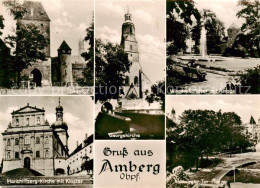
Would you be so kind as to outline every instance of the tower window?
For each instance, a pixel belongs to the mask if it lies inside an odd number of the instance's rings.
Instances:
[[[49,140],[48,137],[45,137],[45,144],[49,144]]]
[[[11,146],[11,142],[9,138],[7,141],[7,146]]]
[[[16,119],[16,125],[18,128],[19,124],[19,119]]]
[[[30,136],[28,135],[26,136],[25,137],[25,143],[23,144],[27,145],[30,144]]]
[[[26,121],[27,124],[25,125],[29,126],[29,118],[27,118]]]
[[[7,152],[7,159],[10,159],[10,152]]]
[[[40,144],[40,137],[36,137],[36,144]]]
[[[19,152],[15,152],[15,159],[19,159]]]
[[[36,158],[40,158],[40,151],[36,151]]]
[[[135,76],[134,81],[134,85],[138,85],[138,78],[139,77]]]
[[[19,138],[16,138],[15,141],[15,145],[19,145]]]
[[[130,50],[132,50],[132,45],[130,45]]]
[[[45,157],[49,157],[49,151],[47,149],[45,152]]]
[[[39,126],[40,122],[40,117],[37,117],[37,123]]]

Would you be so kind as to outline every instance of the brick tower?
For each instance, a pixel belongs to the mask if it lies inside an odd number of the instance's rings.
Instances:
[[[58,77],[60,82],[62,82],[66,84],[71,83],[73,82],[72,71],[71,54],[71,49],[68,44],[64,41],[63,41],[58,50],[58,57],[59,61],[58,68],[59,72]]]

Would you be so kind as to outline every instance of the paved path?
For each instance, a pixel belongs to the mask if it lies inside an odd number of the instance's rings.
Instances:
[[[245,183],[247,184],[243,183],[232,183],[230,184],[231,188],[260,188],[260,184],[251,184]]]
[[[195,82],[191,84],[184,86],[188,89],[194,89],[208,91],[213,91],[211,92],[215,93],[222,90],[226,87],[226,82],[229,81],[230,76],[225,76],[211,73],[207,73],[206,80],[207,81],[199,82]]]

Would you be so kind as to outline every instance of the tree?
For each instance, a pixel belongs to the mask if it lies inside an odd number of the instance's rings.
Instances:
[[[11,67],[9,61],[10,63],[11,58],[10,54],[10,50],[5,44],[2,40],[1,38],[0,41],[0,86],[7,88],[11,86],[10,75],[10,71]],[[3,34],[1,30],[4,29],[4,18],[1,14],[0,17],[0,37]]]
[[[183,134],[180,139],[185,143],[184,147],[187,151],[191,151],[193,154],[194,159],[196,164],[196,169],[198,169],[198,159],[199,157],[203,157],[203,155],[207,155],[211,154],[214,150],[215,146],[214,137],[215,139],[215,132],[216,128],[214,118],[215,113],[214,111],[206,110],[187,110],[183,112],[183,113],[180,117],[180,122],[179,126],[183,129]]]
[[[147,96],[146,97],[146,101],[149,103],[153,103],[154,101],[159,102],[160,102],[161,108],[164,112],[165,108],[165,82],[163,81],[159,81],[158,84],[156,84],[152,85],[151,90],[151,94]]]
[[[260,57],[260,4],[259,0],[239,0],[238,5],[243,7],[242,8],[237,14],[238,19],[239,18],[244,18],[245,20],[245,24],[244,22],[241,28],[242,32],[246,35],[251,35],[250,40],[252,44],[253,45],[249,48],[252,50],[257,49],[258,57]]]
[[[259,94],[260,92],[260,67],[256,67],[252,69],[247,69],[245,74],[242,74],[238,80],[238,81],[242,87],[241,86],[241,91],[238,92],[244,93]]]
[[[199,164],[198,160],[200,156],[203,160],[204,155],[208,156],[218,152],[231,151],[235,149],[245,147],[249,145],[248,139],[243,133],[243,128],[241,125],[241,119],[236,113],[232,112],[227,112],[223,113],[220,111],[216,112],[211,110],[185,110],[179,118],[181,122],[176,124],[167,119],[167,132],[168,138],[167,143],[172,143],[173,140],[179,153],[181,153],[182,157],[191,161],[187,164],[193,165],[195,163],[197,169]],[[168,127],[173,125],[173,128]]]
[[[4,27],[4,22],[3,24],[4,18],[1,14],[0,16],[0,37],[3,33],[2,34],[1,29],[5,28]]]
[[[11,63],[13,69],[17,74],[17,84],[19,84],[21,79],[21,71],[29,66],[34,62],[39,60],[44,61],[46,57],[43,51],[47,43],[41,31],[33,24],[24,24],[21,20],[26,13],[27,15],[27,11],[25,6],[18,3],[17,0],[9,0],[4,2],[4,4],[8,9],[10,13],[14,18],[17,22],[15,35],[8,35],[5,39],[5,41],[13,50],[14,57]]]
[[[200,20],[200,15],[198,9],[196,9],[193,1],[192,0],[188,1],[170,1],[168,0],[167,3],[167,42],[169,42],[168,46],[167,47],[167,53],[168,55],[177,54],[180,50],[185,51],[187,47],[185,41],[189,38],[190,34],[189,35],[190,30],[188,26],[188,25],[191,26],[193,22],[192,21],[192,16],[194,16],[197,21]]]
[[[201,34],[202,24],[201,19],[198,19],[196,25],[192,27],[191,32],[191,37],[192,39],[195,43],[195,54],[199,54],[200,52],[200,47],[199,49]]]
[[[93,86],[94,84],[94,16],[92,16],[92,20],[89,27],[86,30],[87,34],[84,40],[89,43],[89,48],[88,52],[85,52],[80,55],[85,58],[86,61],[88,61],[87,64],[86,68],[84,68],[83,73],[84,80],[83,82],[87,84],[85,85],[89,85]]]
[[[121,87],[125,85],[125,78],[124,74],[129,71],[130,67],[132,63],[128,59],[128,54],[124,52],[123,48],[119,45],[110,43],[104,44],[100,39],[96,39],[95,46],[95,53],[96,85],[96,93],[95,98],[96,100],[119,99],[121,92]]]
[[[221,53],[220,45],[221,45],[222,38],[226,37],[225,36],[225,28],[223,22],[220,21],[217,17],[215,13],[210,10],[204,8],[202,17],[204,18],[205,22],[205,28],[207,32],[206,38],[207,40],[207,52],[210,53]]]

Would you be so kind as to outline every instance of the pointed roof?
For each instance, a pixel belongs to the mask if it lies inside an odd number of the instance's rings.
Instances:
[[[254,119],[252,115],[250,119],[250,124],[256,124],[255,120]]]
[[[132,15],[129,13],[129,7],[127,5],[127,13],[125,15],[125,21],[132,21],[131,18]]]
[[[23,107],[18,110],[12,112],[11,114],[13,115],[17,114],[21,114],[32,113],[45,112],[45,110],[43,109],[38,108],[30,106],[28,102],[27,106]]]
[[[233,22],[231,26],[230,25],[229,29],[236,28],[234,29],[239,29],[239,27]]]
[[[71,50],[71,49],[68,44],[67,44],[65,40],[64,40],[58,49],[59,50]]]
[[[24,4],[25,8],[26,6],[27,14],[22,18],[25,20],[35,20],[46,21],[50,21],[50,19],[45,10],[41,2],[29,1],[25,1]]]

